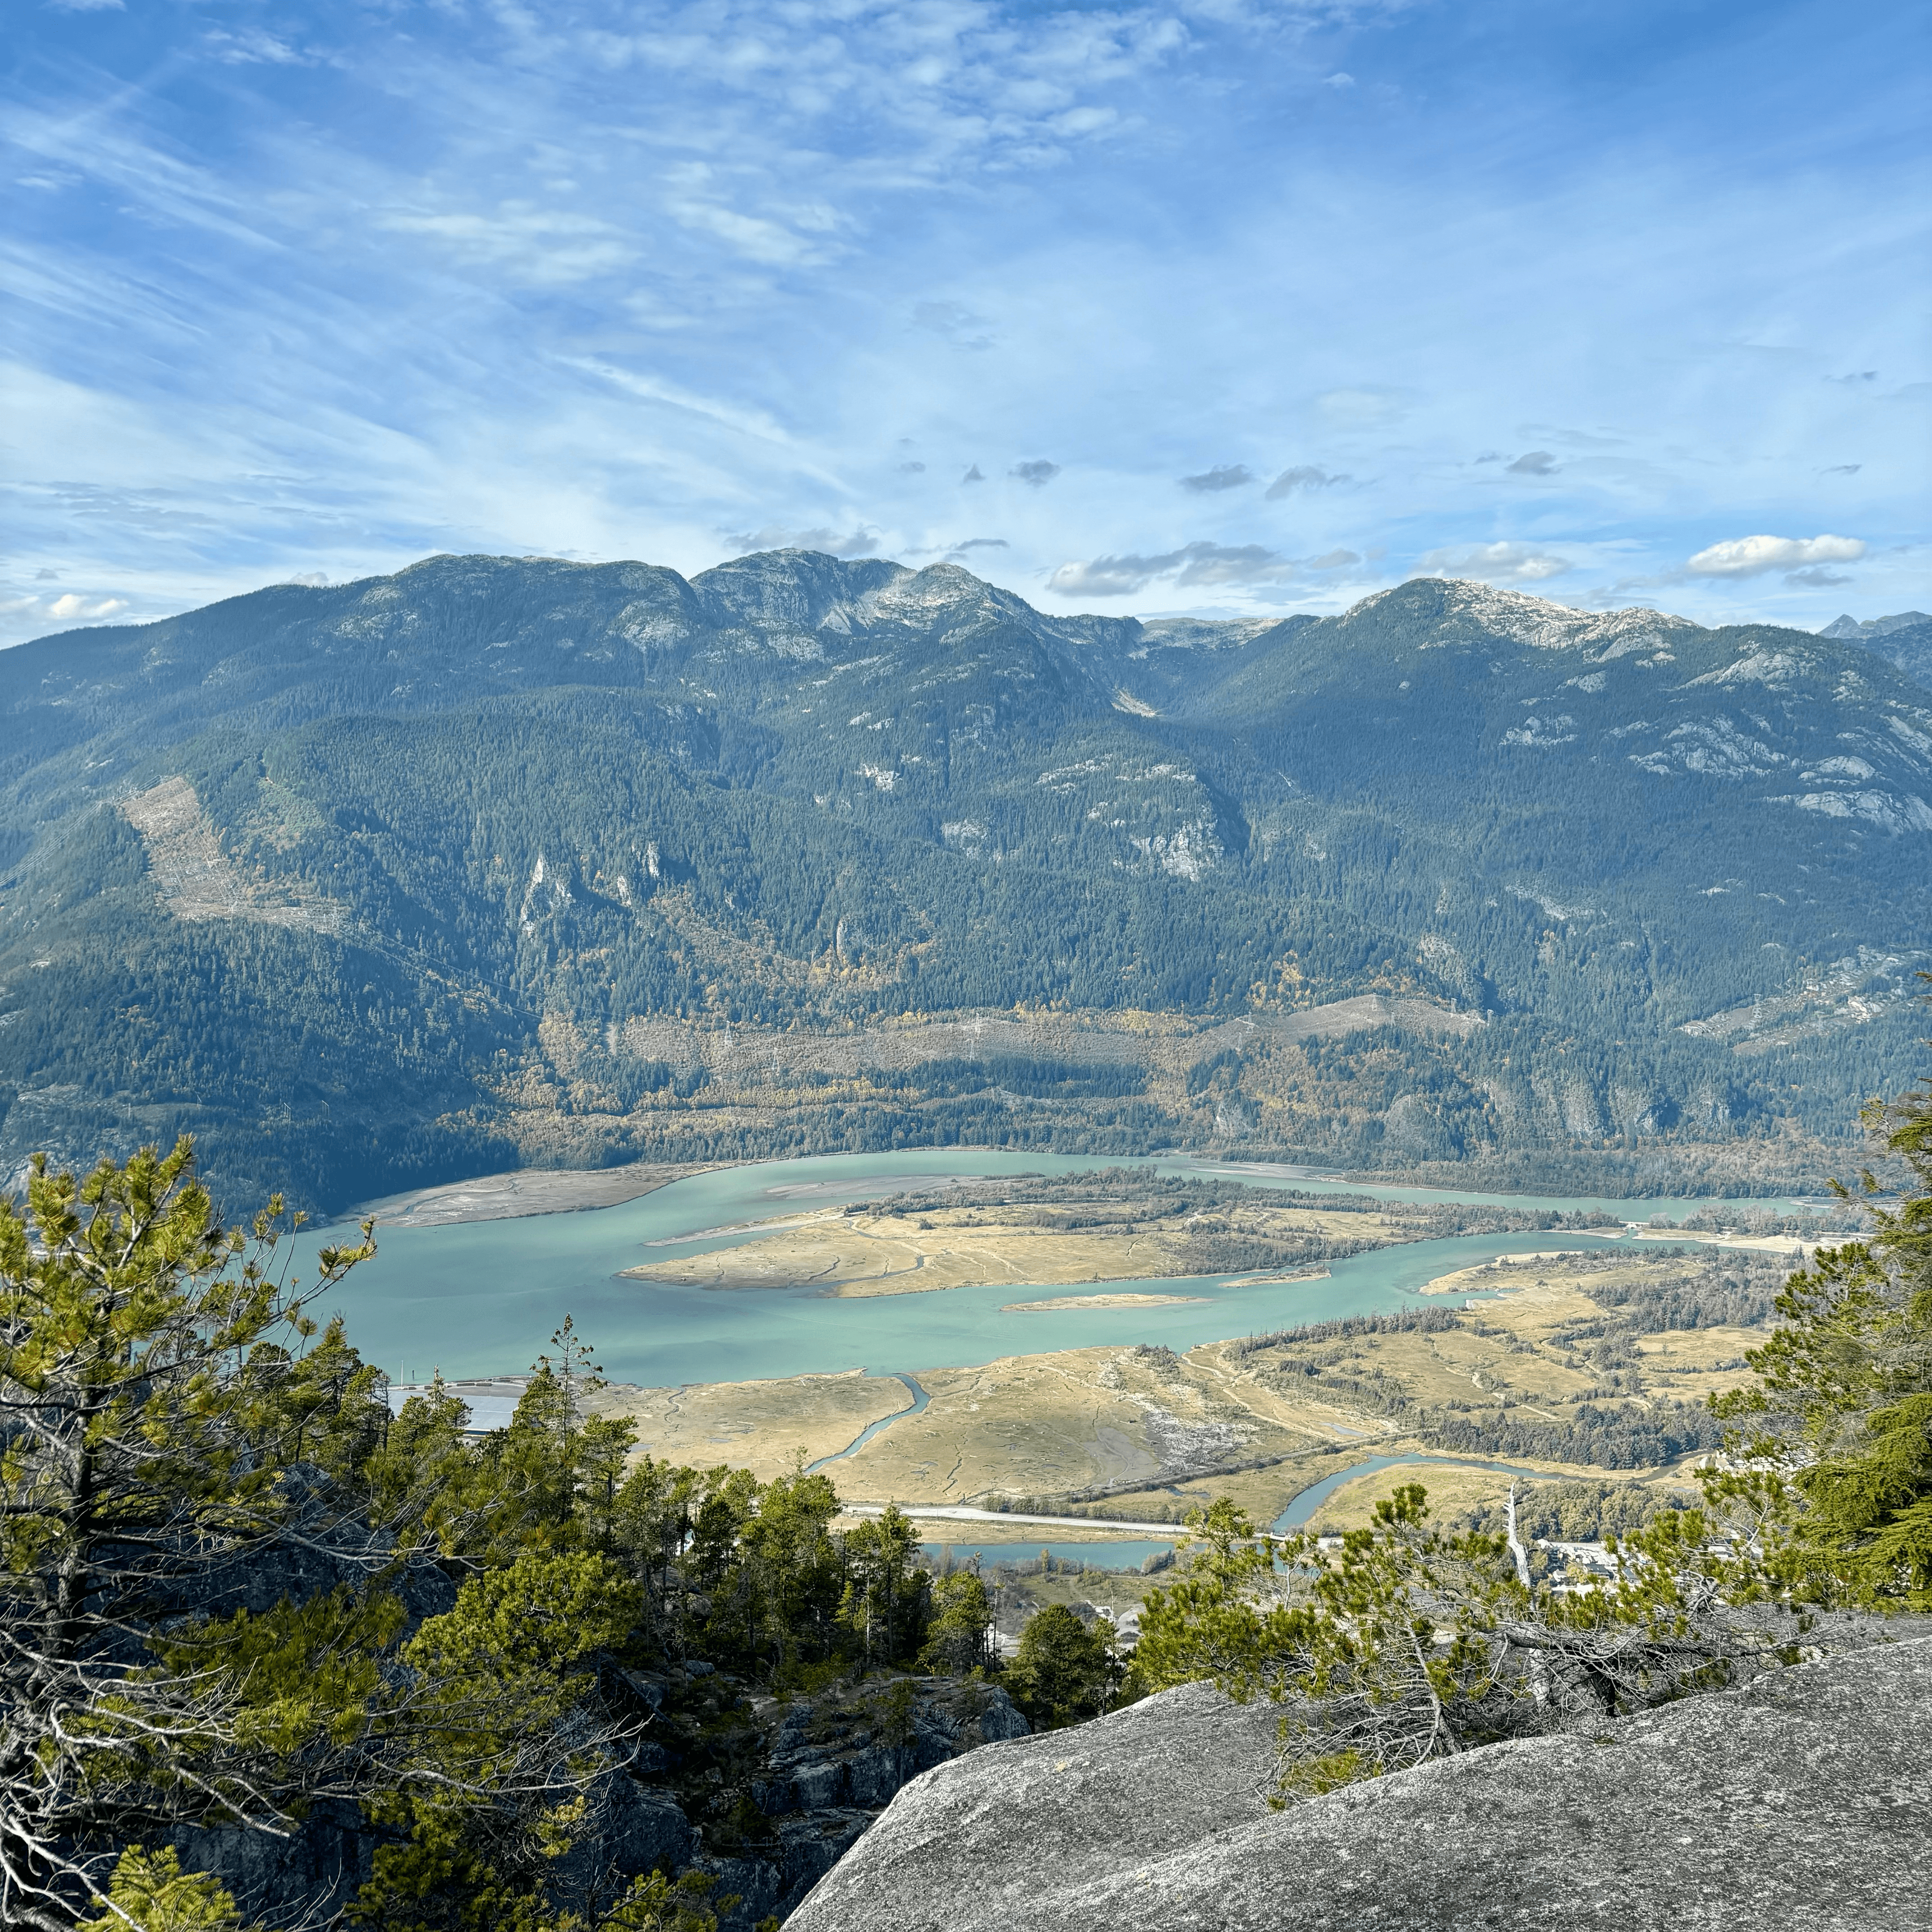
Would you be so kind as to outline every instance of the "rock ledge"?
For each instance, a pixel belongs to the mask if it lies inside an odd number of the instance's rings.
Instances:
[[[914,1780],[788,1921],[788,1932],[1442,1932],[1583,1922],[1632,1932],[1802,1928],[1808,1932],[1925,1932],[1932,1891],[1932,1640],[1888,1643],[1772,1674],[1748,1686],[1604,1724],[1600,1732],[1500,1745],[1367,1783],[1274,1814],[1262,1797],[1274,1730],[1271,1710],[1231,1706],[1203,1685],[1171,1692],[1078,1730],[986,1746]]]

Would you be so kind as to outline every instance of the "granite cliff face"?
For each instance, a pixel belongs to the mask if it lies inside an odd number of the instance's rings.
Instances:
[[[1771,1673],[1747,1686],[1604,1724],[1597,1732],[1505,1744],[1352,1786],[1276,1814],[1264,1802],[1274,1712],[1232,1706],[1206,1685],[1182,1688],[1083,1727],[982,1749],[917,1779],[787,1922],[788,1932],[1210,1932],[1449,1931],[1580,1922],[1634,1932],[1804,1928],[1806,1932],[1924,1932],[1932,1886],[1932,1641],[1922,1636]]]
[[[902,1678],[779,1701],[701,1663],[654,1672],[606,1668],[602,1695],[615,1714],[642,1728],[628,1767],[610,1771],[590,1790],[587,1822],[553,1880],[556,1895],[577,1900],[619,1896],[632,1876],[658,1868],[674,1876],[694,1868],[715,1876],[714,1901],[736,1900],[719,1914],[722,1932],[747,1932],[770,1915],[782,1918],[860,1838],[899,1790],[918,1774],[988,1742],[1025,1737],[1028,1725],[1002,1689],[940,1678]],[[187,1869],[214,1872],[249,1914],[320,1924],[347,1906],[373,1874],[374,1850],[385,1839],[350,1804],[319,1806],[290,1841],[238,1829],[178,1830],[173,1839]]]

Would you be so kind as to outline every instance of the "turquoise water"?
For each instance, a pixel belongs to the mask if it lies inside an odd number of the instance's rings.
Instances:
[[[1074,1558],[1099,1569],[1138,1570],[1150,1555],[1174,1548],[1173,1540],[1124,1538],[1101,1543],[1052,1543],[1016,1538],[1007,1541],[948,1544],[928,1541],[920,1546],[934,1559],[950,1547],[955,1568],[962,1567],[976,1555],[985,1568],[1031,1559],[1044,1547],[1057,1558]],[[1480,1469],[1536,1480],[1565,1481],[1576,1480],[1574,1474],[1543,1471],[1516,1465],[1412,1453],[1366,1458],[1300,1491],[1268,1526],[1272,1534],[1282,1535],[1305,1526],[1331,1496],[1351,1481],[1390,1468],[1414,1465]]]
[[[852,1456],[883,1430],[910,1416],[922,1413],[929,1404],[930,1395],[916,1378],[907,1374],[891,1377],[903,1384],[914,1398],[910,1406],[872,1423],[862,1430],[845,1448],[806,1465],[806,1474],[814,1473],[832,1463]]]
[[[1300,1491],[1270,1526],[1272,1533],[1281,1535],[1306,1526],[1330,1496],[1355,1479],[1397,1466],[1419,1463],[1444,1467],[1476,1468],[1538,1480],[1569,1481],[1577,1480],[1574,1474],[1569,1475],[1509,1464],[1408,1453],[1400,1456],[1370,1457]]]
[[[863,1369],[898,1374],[1094,1344],[1158,1343],[1176,1348],[1342,1315],[1388,1311],[1435,1275],[1499,1255],[1597,1244],[1598,1238],[1538,1232],[1414,1243],[1330,1263],[1330,1280],[1264,1284],[1227,1276],[1096,1282],[1051,1293],[1159,1292],[1204,1298],[1177,1307],[1001,1313],[1002,1305],[1040,1292],[1011,1286],[844,1299],[806,1287],[723,1292],[619,1278],[622,1270],[653,1258],[708,1250],[748,1238],[717,1232],[735,1224],[873,1197],[949,1176],[1076,1172],[1133,1164],[1169,1174],[1234,1172],[1255,1184],[1563,1211],[1603,1211],[1633,1221],[1713,1206],[1711,1202],[1558,1198],[1360,1186],[1174,1156],[1129,1163],[1115,1158],[940,1150],[838,1156],[736,1167],[688,1178],[633,1202],[603,1209],[426,1228],[378,1229],[379,1255],[355,1270],[324,1306],[344,1313],[362,1354],[400,1379],[520,1373],[568,1312],[611,1378],[653,1387]],[[1751,1208],[1790,1212],[1789,1204],[1759,1201]]]

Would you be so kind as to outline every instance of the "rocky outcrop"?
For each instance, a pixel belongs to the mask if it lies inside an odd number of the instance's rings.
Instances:
[[[745,1932],[770,1914],[783,1918],[855,1844],[907,1782],[986,1742],[1024,1738],[1029,1727],[1002,1689],[939,1678],[878,1680],[782,1702],[699,1666],[699,1676],[630,1679],[634,1694],[662,1700],[638,1768],[650,1780],[634,1788],[652,1808],[674,1808],[688,1835],[682,1844],[650,1852],[640,1839],[616,1862],[626,1871],[695,1867],[717,1876],[715,1898],[735,1897],[738,1903],[720,1914],[722,1932]],[[616,1852],[616,1836],[603,1827],[585,1835],[606,1858]],[[658,1810],[661,1826],[670,1824],[670,1812]]]
[[[614,1898],[633,1876],[659,1869],[674,1876],[692,1868],[713,1874],[722,1932],[746,1932],[770,1915],[782,1918],[859,1839],[908,1780],[986,1742],[1024,1738],[1029,1727],[1001,1688],[942,1678],[882,1678],[781,1701],[700,1661],[656,1672],[607,1668],[602,1690],[614,1714],[641,1730],[626,1767],[610,1770],[587,1792],[588,1815],[550,1886],[560,1900]],[[328,1923],[372,1875],[374,1850],[386,1839],[352,1804],[320,1804],[286,1840],[242,1829],[178,1829],[172,1836],[186,1868],[215,1874],[252,1918]]]
[[[994,1746],[917,1779],[787,1922],[788,1932],[1183,1932],[1447,1931],[1583,1922],[1633,1932],[1712,1932],[1744,1927],[1823,1932],[1924,1932],[1932,1882],[1932,1642],[1918,1637],[1773,1672],[1746,1685],[1573,1734],[1498,1745],[1358,1785],[1276,1813],[1265,1802],[1274,1715],[1265,1706],[1237,1708],[1202,1685],[1168,1693],[1078,1729]]]

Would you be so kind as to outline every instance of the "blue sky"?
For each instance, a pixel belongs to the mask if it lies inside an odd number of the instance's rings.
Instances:
[[[947,0],[646,5],[14,0],[4,53],[0,639],[176,610],[292,575],[367,575],[442,550],[648,560],[692,573],[747,549],[788,543],[920,563],[949,557],[1052,610],[1230,615],[1336,608],[1417,573],[1473,576],[1584,606],[1650,602],[1708,620],[1823,621],[1928,607],[1924,15],[1907,4],[1205,4],[1120,8]]]

